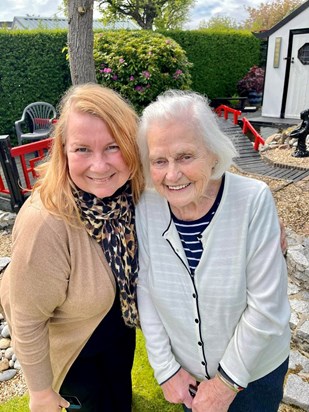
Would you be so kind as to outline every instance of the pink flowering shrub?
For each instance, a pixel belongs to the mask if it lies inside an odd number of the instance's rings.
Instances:
[[[97,82],[117,91],[134,105],[135,109],[139,112],[151,102],[155,99],[158,94],[168,89],[189,89],[191,84],[191,78],[189,70],[192,65],[188,60],[184,51],[174,40],[167,38],[160,34],[141,30],[142,31],[117,31],[96,33],[94,40],[94,55],[96,67]]]

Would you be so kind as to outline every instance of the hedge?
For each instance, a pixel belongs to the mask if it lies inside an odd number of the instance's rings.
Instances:
[[[164,40],[166,50],[162,49],[162,40],[152,63],[146,71],[152,76],[154,94],[140,88],[140,100],[144,106],[166,87],[191,88],[212,98],[221,96],[230,96],[236,93],[236,85],[252,65],[259,64],[260,54],[260,41],[253,36],[250,32],[230,30],[225,32],[206,29],[190,31],[160,31],[162,35],[172,39],[178,44]],[[0,28],[0,135],[9,134],[14,139],[15,133],[14,122],[19,119],[25,106],[33,102],[43,100],[56,106],[65,90],[71,85],[69,67],[64,50],[67,44],[67,30],[43,30],[13,31]],[[173,63],[170,68],[169,75],[171,79],[175,81],[158,84],[163,78],[157,75],[158,70],[153,65],[156,59],[161,73],[166,69],[160,60],[160,53],[164,64],[167,53],[168,47],[173,49],[172,56]],[[121,41],[121,35],[126,37],[123,46],[124,51],[128,42],[134,42],[134,32],[123,33],[115,31],[113,33],[101,32],[100,38],[108,37],[109,42],[115,41],[114,46],[109,46],[114,54],[115,45]],[[142,35],[141,31],[138,36],[148,40],[148,46],[152,41],[155,47],[160,35],[147,32]],[[142,55],[137,53],[135,64],[134,59],[130,61],[131,69],[135,66],[140,67]],[[145,86],[148,87],[147,76],[145,73]],[[139,109],[139,102],[132,102]],[[119,91],[123,93],[128,84]],[[193,82],[190,87],[190,73]],[[112,55],[107,60],[112,61]],[[128,99],[134,99],[128,95]],[[140,44],[141,52],[143,48]]]

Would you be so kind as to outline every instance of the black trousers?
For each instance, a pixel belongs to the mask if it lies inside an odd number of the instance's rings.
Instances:
[[[82,405],[80,412],[131,412],[132,404],[132,392],[131,371],[133,363],[135,346],[135,329],[125,325],[121,316],[119,301],[119,297],[116,296],[113,307],[97,328],[87,343],[85,347],[70,369],[61,387],[60,391],[61,395],[72,395],[77,397]]]

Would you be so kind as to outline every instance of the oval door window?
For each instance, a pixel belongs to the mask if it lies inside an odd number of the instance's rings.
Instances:
[[[298,59],[300,60],[302,64],[307,65],[309,64],[309,43],[305,43],[298,51]]]

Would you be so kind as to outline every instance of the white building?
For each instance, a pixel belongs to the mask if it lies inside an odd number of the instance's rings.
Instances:
[[[24,30],[45,29],[68,29],[68,23],[67,18],[61,17],[60,18],[56,17],[49,18],[47,17],[25,16],[15,16],[13,22],[9,22],[9,28],[14,29]],[[93,20],[93,29],[114,30],[126,29],[127,30],[140,30],[141,28],[133,21],[129,19],[125,19],[105,24],[99,20]]]
[[[266,67],[262,112],[262,117],[269,117],[299,119],[300,112],[309,108],[309,0],[308,0],[268,31],[257,34],[258,38],[268,38],[267,62]]]

